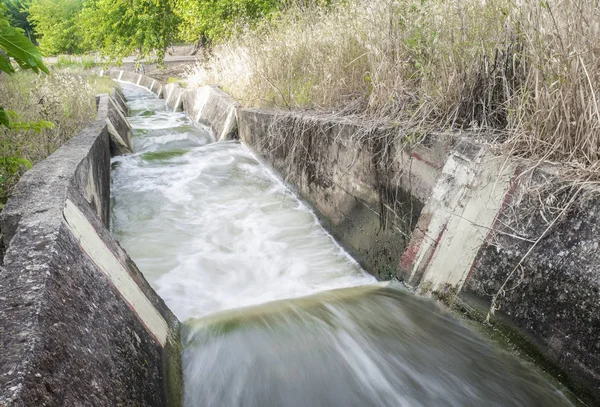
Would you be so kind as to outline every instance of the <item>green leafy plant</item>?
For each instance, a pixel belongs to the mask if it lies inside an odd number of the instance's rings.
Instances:
[[[30,69],[37,73],[42,72],[49,73],[43,62],[39,51],[35,46],[24,34],[24,30],[10,26],[8,20],[4,17],[0,16],[0,52],[0,70],[8,74],[13,74],[15,69],[11,62],[11,58],[18,64],[20,68],[25,70]],[[0,125],[8,127],[10,124],[8,114],[1,105],[0,107]],[[0,12],[5,10],[0,8]]]
[[[236,26],[253,25],[258,21],[269,16],[279,10],[283,3],[281,0],[222,0],[218,1],[210,0],[174,0],[174,9],[181,19],[179,27],[179,33],[182,39],[189,42],[197,42],[198,40],[210,43],[222,40],[227,38],[236,32]]]
[[[32,161],[24,157],[19,154],[15,155],[15,151],[19,152],[18,146],[10,145],[10,140],[3,140],[1,146],[3,151],[2,158],[0,162],[0,210],[4,202],[7,198],[19,177],[25,171],[32,168],[33,164]],[[9,119],[6,126],[10,131],[27,133],[28,132],[42,133],[46,129],[50,129],[54,127],[54,123],[43,120],[31,122],[27,121],[18,121],[18,114],[12,110],[3,111]],[[6,154],[7,151],[13,151],[13,153]]]
[[[14,74],[16,70],[12,63],[11,58],[23,70],[31,70],[37,73],[43,72],[48,73],[47,69],[44,65],[39,51],[31,41],[24,35],[25,30],[11,26],[6,18],[0,15],[0,71],[9,75]],[[32,167],[32,161],[19,155],[14,155],[3,154],[0,164],[0,190],[3,196],[7,189],[5,184],[12,184],[19,174],[22,168],[28,169]],[[6,110],[0,105],[0,125],[9,129],[30,130],[41,132],[43,129],[53,127],[52,123],[45,121],[31,122],[17,121],[18,115],[12,110]],[[0,12],[4,13],[6,9],[2,6]]]

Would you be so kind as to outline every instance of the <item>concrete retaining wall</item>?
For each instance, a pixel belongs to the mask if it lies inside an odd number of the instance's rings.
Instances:
[[[75,405],[114,406],[118,405],[149,406],[181,405],[182,387],[178,321],[149,285],[135,265],[106,229],[109,215],[110,154],[130,150],[129,127],[124,118],[123,104],[107,95],[98,97],[98,119],[52,155],[25,174],[1,214],[0,221],[6,251],[0,275],[0,406]]]
[[[216,86],[206,86],[201,88],[189,89],[183,88],[177,83],[171,83],[164,86],[153,79],[133,72],[118,70],[112,70],[106,73],[118,81],[135,84],[151,91],[159,97],[164,98],[169,108],[175,111],[185,110],[196,122],[209,126],[215,140],[227,140],[237,137],[237,123],[236,114],[238,103]]]
[[[238,109],[239,138],[255,150],[290,184],[297,188],[299,194],[316,209],[326,227],[365,268],[382,280],[396,276],[398,260],[407,246],[422,209],[452,144],[433,136],[424,143],[410,146],[409,136],[398,129],[376,127],[325,116],[308,118],[293,114],[244,109]]]
[[[491,307],[490,322],[590,404],[600,404],[600,253],[598,249],[600,231],[600,189],[570,184],[560,177],[561,169],[543,168],[529,170],[533,164],[507,157],[496,156],[483,145],[454,135],[419,134],[399,128],[375,126],[371,123],[328,117],[240,108],[230,97],[214,87],[186,90],[173,87],[169,103],[181,99],[183,108],[196,121],[209,125],[219,140],[236,136],[253,149],[314,207],[323,223],[342,244],[366,269],[380,279],[399,278],[422,293],[435,296],[466,311],[474,318],[484,320]],[[140,79],[133,77],[128,80],[134,83]],[[124,77],[113,72],[113,77]]]

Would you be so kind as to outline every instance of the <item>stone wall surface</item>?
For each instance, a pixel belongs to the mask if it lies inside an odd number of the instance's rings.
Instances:
[[[6,251],[0,273],[0,406],[64,405],[127,406],[181,405],[181,376],[178,321],[149,285],[135,265],[106,229],[110,196],[110,153],[124,146],[130,148],[129,129],[118,102],[103,94],[98,99],[98,119],[50,156],[25,174],[1,214],[0,221]]]
[[[210,127],[216,140],[230,140],[236,138],[237,134],[237,121],[236,114],[238,103],[216,86],[205,86],[200,88],[186,90],[183,95],[183,109],[197,122],[201,123]]]
[[[581,187],[561,179],[561,168],[540,168],[530,171],[534,163],[494,154],[486,145],[452,134],[418,134],[399,128],[375,126],[371,123],[328,116],[241,108],[224,93],[211,87],[183,91],[183,108],[194,119],[211,127],[216,136],[231,118],[235,118],[236,135],[284,178],[317,212],[323,223],[351,254],[370,272],[381,279],[399,278],[423,294],[434,295],[450,304],[461,304],[485,317],[492,306],[491,322],[510,337],[519,337],[520,344],[589,404],[600,404],[600,238],[600,190],[589,186]]]

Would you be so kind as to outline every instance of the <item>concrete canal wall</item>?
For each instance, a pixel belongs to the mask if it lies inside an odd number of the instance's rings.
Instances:
[[[170,83],[162,91],[172,109],[185,109],[196,121],[210,126],[216,139],[239,138],[269,164],[316,210],[325,226],[366,269],[380,279],[399,278],[423,294],[432,295],[482,321],[487,317],[494,326],[512,339],[590,404],[600,404],[600,238],[600,189],[590,183],[568,181],[563,168],[538,166],[512,157],[495,155],[489,148],[468,137],[451,134],[424,134],[399,127],[381,127],[368,122],[328,116],[240,108],[230,97],[215,87],[185,89]],[[135,74],[112,71],[111,77],[134,83],[149,84],[155,81]],[[155,85],[146,87],[160,94]]]
[[[107,230],[110,198],[110,155],[126,153],[131,150],[131,130],[126,120],[126,106],[119,92],[97,97],[98,118],[53,154],[24,175],[0,216],[0,228],[5,249],[0,275],[0,406],[84,405],[105,406],[152,406],[181,405],[182,387],[179,336],[179,322],[149,285],[135,265]]]

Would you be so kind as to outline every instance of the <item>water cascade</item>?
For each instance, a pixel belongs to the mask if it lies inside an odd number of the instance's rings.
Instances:
[[[184,113],[169,112],[163,100],[135,85],[122,85],[130,108],[134,154],[113,158],[111,221],[112,234],[119,240],[160,295],[183,323],[185,406],[551,406],[570,405],[563,394],[523,362],[485,342],[431,301],[417,296],[394,283],[379,283],[351,258],[319,224],[314,214],[265,166],[246,147],[237,142],[215,142],[208,129],[194,124]]]

